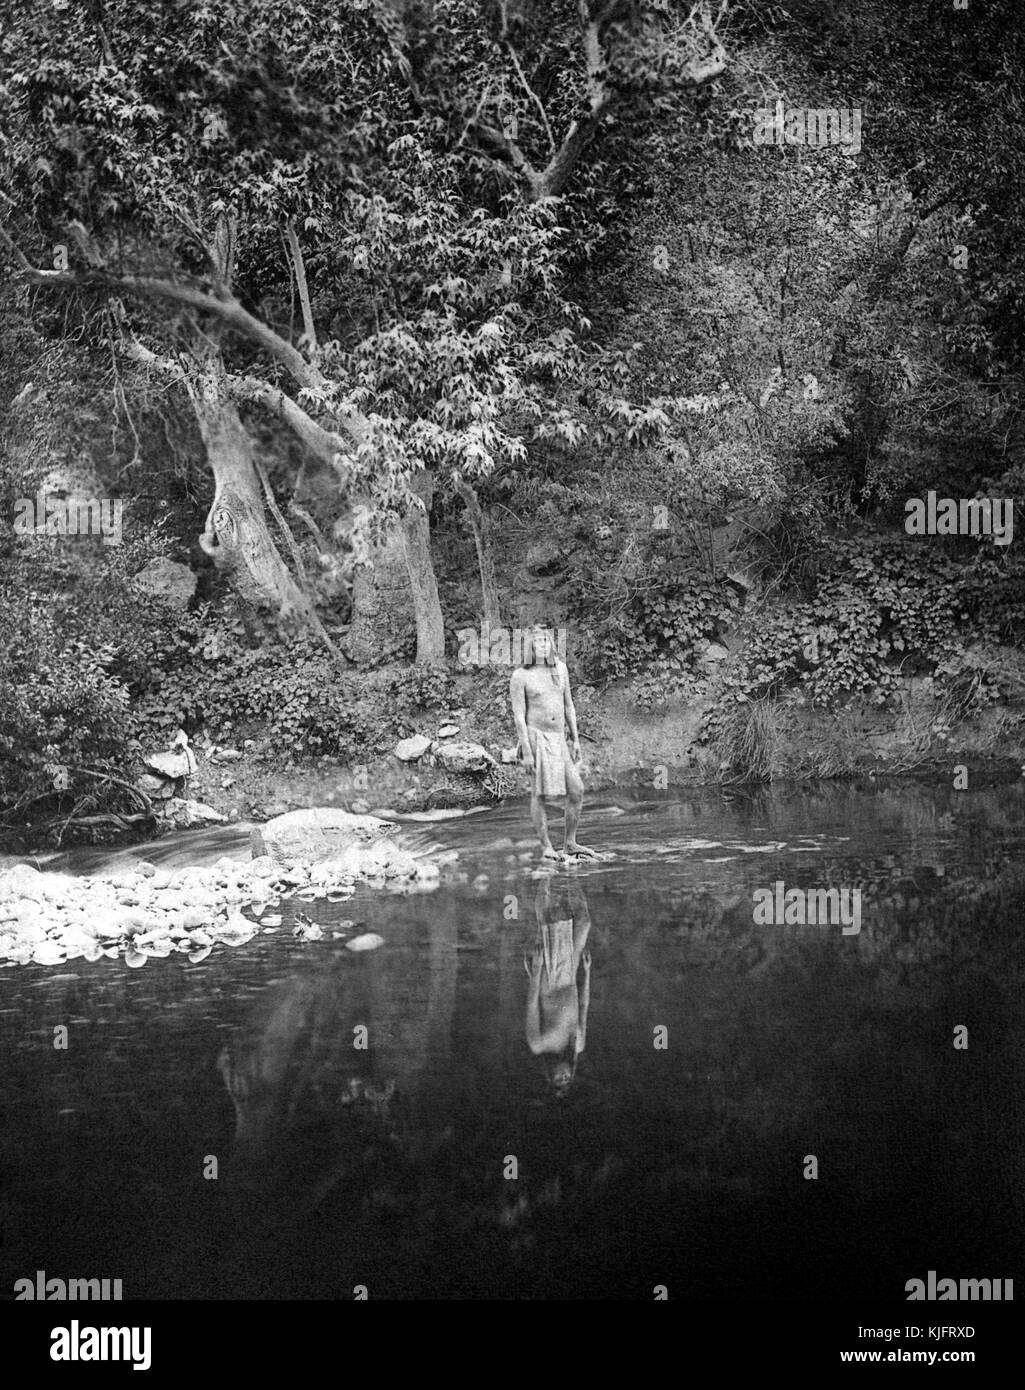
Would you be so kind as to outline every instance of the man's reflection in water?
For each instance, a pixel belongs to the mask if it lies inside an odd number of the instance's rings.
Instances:
[[[533,952],[523,958],[529,982],[526,1015],[526,1039],[531,1052],[542,1057],[550,1084],[556,1096],[563,1097],[569,1092],[576,1074],[577,1062],[586,1044],[586,1025],[589,1002],[591,957],[585,948],[591,925],[586,899],[579,883],[571,882],[568,889],[568,909],[553,906],[551,878],[540,880],[535,902],[537,932]]]

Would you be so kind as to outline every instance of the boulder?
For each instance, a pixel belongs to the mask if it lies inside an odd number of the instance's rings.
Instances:
[[[144,757],[143,762],[148,771],[161,779],[175,780],[192,776],[195,772],[197,767],[196,759],[190,748],[186,747],[169,752],[156,753]]]
[[[186,609],[197,588],[197,576],[188,566],[163,557],[156,557],[143,569],[134,576],[133,582],[136,587],[176,609]]]
[[[468,742],[459,742],[442,745],[437,748],[437,759],[445,770],[456,773],[485,771],[496,765],[495,760],[481,744]]]
[[[423,735],[416,735],[400,741],[393,750],[393,756],[404,762],[409,762],[417,760],[425,754],[431,746],[431,740]]]
[[[71,959],[92,954],[96,945],[95,940],[79,928],[70,925],[57,932],[57,941],[67,958]]]
[[[0,894],[13,898],[22,897],[38,899],[44,896],[44,877],[33,865],[22,863],[17,864],[0,874]]]
[[[30,920],[26,918],[16,922],[14,935],[17,941],[22,944],[34,945],[46,941],[47,937],[46,923],[40,921]],[[12,924],[8,923],[7,928]]]
[[[207,804],[192,800],[174,797],[161,804],[160,811],[161,820],[177,829],[186,829],[204,825],[228,822],[228,817],[218,812]]]
[[[32,958],[34,963],[42,965],[53,965],[61,963],[66,959],[65,953],[56,941],[44,940],[34,947]]]
[[[718,643],[708,642],[698,651],[697,660],[699,667],[707,673],[714,671],[718,664],[728,659],[730,654],[727,648]]]
[[[392,828],[387,821],[368,815],[356,815],[337,808],[309,808],[278,816],[261,827],[255,827],[251,834],[251,848],[254,859],[270,854],[279,863],[300,857],[306,860],[317,861],[335,857],[350,849],[364,846],[386,835]]]

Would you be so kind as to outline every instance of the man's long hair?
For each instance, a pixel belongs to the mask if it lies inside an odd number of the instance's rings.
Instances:
[[[547,654],[543,659],[543,663],[550,668],[553,684],[558,688],[562,689],[562,677],[558,667],[559,655],[555,637],[555,630],[542,623],[533,623],[528,630],[529,640],[525,647],[524,654],[524,666],[532,667],[538,664],[533,638],[534,630],[542,630],[547,634],[549,650]]]

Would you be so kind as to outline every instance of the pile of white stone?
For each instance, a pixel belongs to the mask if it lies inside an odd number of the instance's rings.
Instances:
[[[131,869],[92,877],[75,877],[19,864],[0,874],[0,965],[35,963],[49,966],[80,958],[90,961],[123,956],[127,966],[140,967],[150,958],[182,953],[192,962],[202,961],[216,946],[239,946],[261,933],[281,928],[281,899],[344,901],[353,894],[357,883],[401,893],[430,891],[438,886],[441,868],[385,840],[371,844],[351,847],[318,862],[264,855],[246,862],[224,857],[209,867],[188,867],[166,872],[144,861]],[[294,930],[298,939],[315,940],[325,932],[308,921]],[[353,949],[369,949],[370,936],[346,942]]]

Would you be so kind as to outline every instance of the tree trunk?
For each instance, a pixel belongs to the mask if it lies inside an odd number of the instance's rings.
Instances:
[[[430,549],[429,509],[433,493],[433,477],[425,470],[410,480],[410,491],[423,502],[424,507],[412,507],[403,519],[391,523],[383,541],[372,549],[368,564],[357,569],[353,580],[351,625],[345,645],[348,655],[359,664],[380,663],[399,653],[416,627],[416,663],[444,661],[444,624]]]
[[[398,523],[392,523],[382,543],[372,548],[367,564],[359,566],[353,575],[352,610],[349,631],[344,645],[349,657],[360,665],[378,664],[396,655],[408,641],[414,622],[409,579],[402,533]]]
[[[444,662],[444,623],[430,549],[429,510],[433,496],[434,482],[432,475],[425,469],[411,481],[410,489],[422,505],[412,504],[402,522],[402,529],[406,562],[416,624],[417,636],[416,664]]]
[[[493,549],[491,543],[489,519],[481,506],[475,490],[461,478],[455,481],[455,489],[465,504],[473,533],[477,555],[482,590],[483,618],[491,631],[502,626],[501,606],[496,579]]]
[[[286,631],[321,627],[309,602],[281,557],[266,524],[263,495],[256,468],[253,442],[233,403],[225,397],[212,377],[206,378],[202,391],[193,393],[193,404],[215,482],[215,494],[200,541],[202,548],[227,575],[243,603],[272,611],[278,624]]]

